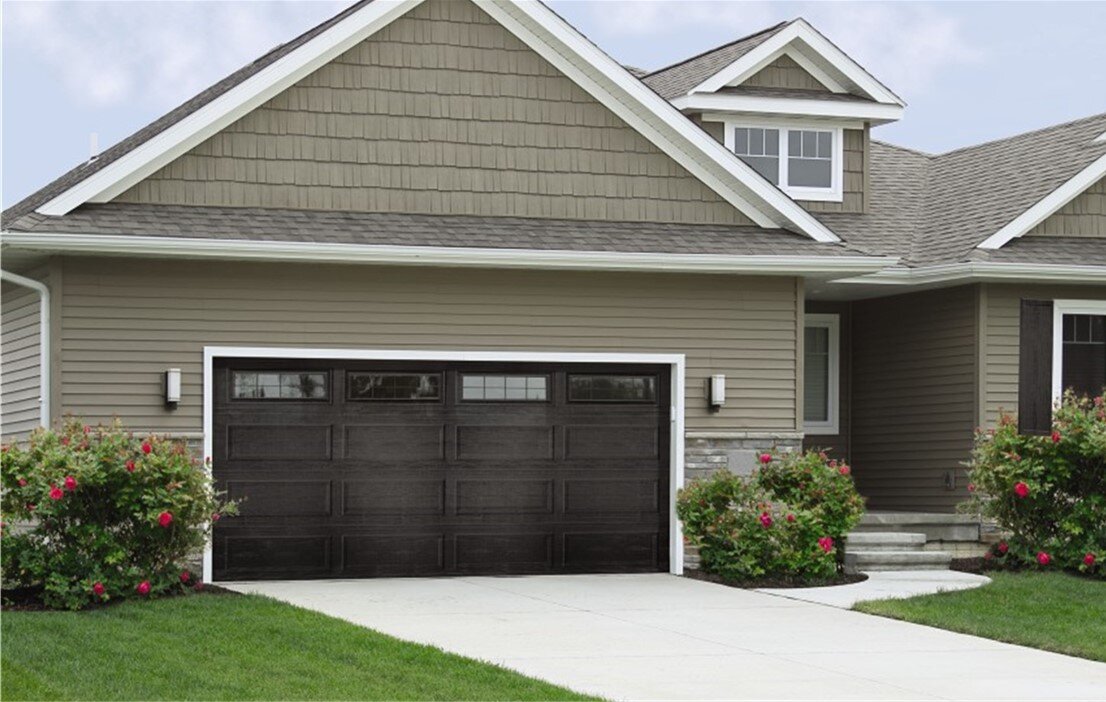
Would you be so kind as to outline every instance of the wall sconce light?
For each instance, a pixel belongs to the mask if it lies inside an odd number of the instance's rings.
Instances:
[[[170,368],[165,373],[165,402],[168,408],[173,409],[177,406],[180,400],[181,392],[181,370],[178,368]]]
[[[717,412],[724,406],[726,393],[725,380],[725,376],[721,374],[711,375],[708,381],[708,397],[709,405],[711,410]]]

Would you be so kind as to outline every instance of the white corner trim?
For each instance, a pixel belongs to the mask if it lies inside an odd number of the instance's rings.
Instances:
[[[509,351],[435,351],[417,350],[212,346],[203,346],[203,450],[205,459],[213,455],[214,426],[213,417],[214,359],[219,358],[279,358],[349,360],[407,360],[464,362],[596,363],[666,365],[671,367],[670,449],[669,530],[669,572],[676,575],[683,574],[684,547],[682,529],[676,511],[676,493],[684,484],[686,355],[680,354],[628,353],[527,352]],[[209,537],[203,553],[203,580],[211,583],[213,574],[212,542]],[[204,460],[209,472],[212,467]]]
[[[1066,264],[1009,263],[994,262],[966,262],[926,266],[915,268],[889,267],[875,273],[831,281],[835,283],[850,284],[903,285],[907,286],[932,285],[970,280],[1003,282],[1008,281],[1060,282],[1084,284],[1106,284],[1106,266]]]
[[[804,117],[867,120],[880,123],[895,121],[902,118],[904,108],[900,106],[869,102],[782,97],[771,97],[733,94],[729,93],[694,93],[673,99],[672,104],[680,110],[691,112],[722,112],[762,113]]]
[[[798,19],[728,66],[691,89],[689,93],[713,93],[726,86],[747,77],[766,65],[788,46],[796,42],[801,42],[832,66],[846,81],[851,83],[872,99],[882,103],[904,106],[904,102],[851,58],[828,40],[804,20]],[[802,53],[800,45],[797,53]]]
[[[50,331],[51,325],[51,297],[50,288],[43,282],[8,271],[0,269],[0,280],[33,290],[39,296],[39,425],[44,428],[49,428],[51,421],[51,406],[50,401],[53,382],[51,375],[51,360],[52,356]]]
[[[1014,239],[1022,236],[1076,197],[1102,177],[1106,176],[1106,154],[1104,154],[1034,205],[978,245],[977,248],[994,250],[1002,247]]]
[[[826,421],[804,422],[804,430],[807,435],[836,435],[840,433],[840,315],[829,313],[812,313],[805,315],[804,327],[819,327],[828,329],[828,387],[827,398],[828,408]]]
[[[1052,396],[1054,405],[1060,403],[1062,399],[1063,389],[1063,315],[1079,314],[1100,315],[1106,315],[1106,300],[1078,300],[1064,299],[1053,301],[1052,372]]]
[[[661,271],[715,273],[743,273],[757,275],[834,273],[842,275],[873,272],[894,264],[898,258],[871,256],[820,256],[816,254],[796,256],[695,254],[416,246],[388,246],[330,243],[268,241],[240,239],[209,239],[118,235],[3,232],[0,239],[5,247],[43,252],[61,253],[233,260],[259,260],[364,264],[568,270]]]
[[[376,0],[350,15],[201,108],[52,199],[37,209],[40,214],[62,216],[83,203],[107,201],[255,108],[362,40],[418,6],[424,0]]]

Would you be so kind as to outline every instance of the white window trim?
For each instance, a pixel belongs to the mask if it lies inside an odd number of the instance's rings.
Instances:
[[[683,574],[684,548],[682,527],[675,508],[676,492],[684,483],[685,409],[685,380],[686,358],[684,354],[537,352],[497,351],[437,351],[415,350],[203,346],[203,448],[205,458],[213,455],[214,376],[213,372],[214,360],[220,358],[326,359],[331,360],[409,360],[465,362],[597,363],[667,365],[671,367],[670,443],[669,538],[669,573],[676,575]],[[208,538],[203,555],[203,581],[212,583],[213,569],[212,540]],[[204,464],[210,475],[211,467],[205,460]]]
[[[1054,405],[1059,405],[1062,399],[1063,355],[1063,315],[1095,315],[1106,316],[1106,300],[1053,300],[1053,333],[1052,396]]]
[[[806,314],[804,324],[804,338],[806,327],[827,328],[829,349],[828,360],[828,420],[820,422],[808,422],[804,420],[804,430],[807,435],[836,435],[840,433],[840,314]]]
[[[757,121],[725,120],[724,143],[728,150],[735,152],[735,128],[776,129],[779,133],[779,188],[795,200],[837,202],[843,202],[844,163],[843,158],[843,127],[834,125],[823,125],[785,120],[761,120]],[[816,188],[791,186],[787,185],[788,171],[788,140],[787,135],[789,130],[829,131],[833,134],[833,148],[831,168],[832,184],[830,188]]]

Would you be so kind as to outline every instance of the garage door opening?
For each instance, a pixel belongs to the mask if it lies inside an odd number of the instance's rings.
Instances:
[[[216,358],[211,365],[211,451],[216,488],[242,501],[241,515],[217,523],[210,558],[214,580],[668,571],[670,547],[671,366],[647,364]]]

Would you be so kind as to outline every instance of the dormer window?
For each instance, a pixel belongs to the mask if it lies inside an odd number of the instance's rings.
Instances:
[[[792,126],[757,126],[729,123],[726,135],[728,145],[742,160],[767,179],[797,200],[842,201],[843,173],[842,130],[836,127]]]

